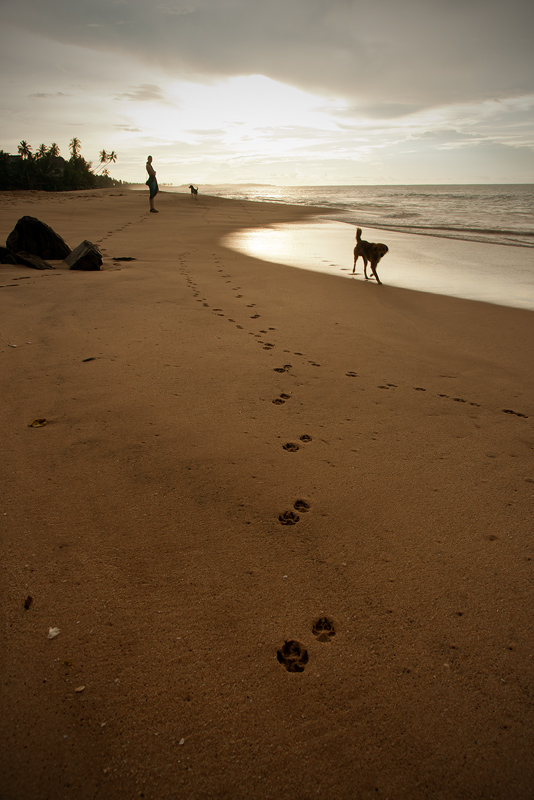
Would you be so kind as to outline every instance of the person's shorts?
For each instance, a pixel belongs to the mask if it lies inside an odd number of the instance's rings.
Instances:
[[[157,182],[155,178],[148,181],[147,182],[150,192],[150,199],[154,198],[157,194],[159,190]]]

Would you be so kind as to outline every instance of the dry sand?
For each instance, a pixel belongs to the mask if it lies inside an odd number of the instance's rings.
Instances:
[[[0,195],[1,241],[24,213],[47,221],[73,248],[84,238],[100,244],[106,255],[103,272],[86,273],[1,266],[2,549],[1,800],[221,798],[532,798],[534,790],[533,537],[532,519],[534,386],[532,312],[353,281],[251,259],[222,247],[221,238],[237,228],[309,218],[311,209],[161,193],[153,216],[144,193],[111,191],[48,195],[33,193]],[[308,653],[303,672],[288,672],[276,651],[293,639]],[[323,643],[312,630],[322,617],[331,621],[334,633]],[[278,516],[291,511],[299,517],[295,525],[282,525]],[[36,417],[49,420],[43,428],[27,427]]]

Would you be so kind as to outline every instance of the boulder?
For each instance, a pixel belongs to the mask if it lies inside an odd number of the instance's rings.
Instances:
[[[62,260],[70,254],[71,250],[64,240],[47,225],[36,218],[25,216],[19,219],[6,241],[7,248],[14,252],[22,251],[45,259]]]
[[[40,257],[23,251],[19,251],[13,255],[17,264],[21,264],[38,270],[51,269],[56,269],[51,265]]]
[[[97,245],[85,240],[80,244],[64,260],[70,270],[79,270],[90,271],[100,270],[103,260],[102,254]]]
[[[0,247],[0,263],[15,263],[13,255],[9,249],[5,247]]]

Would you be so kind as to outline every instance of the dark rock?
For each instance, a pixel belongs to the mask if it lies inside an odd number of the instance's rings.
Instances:
[[[0,263],[5,264],[16,264],[16,260],[13,253],[9,249],[4,247],[0,247]]]
[[[70,270],[78,270],[91,271],[100,270],[103,260],[102,254],[97,245],[85,240],[72,251],[68,257],[64,259]]]
[[[38,256],[25,252],[21,251],[14,254],[16,261],[15,263],[24,265],[39,270],[50,269],[54,269],[56,268]]]
[[[39,256],[45,259],[54,259],[61,260],[70,254],[71,250],[64,240],[47,225],[36,218],[28,216],[24,216],[18,220],[13,230],[9,235],[6,242],[7,247],[14,252],[24,251],[30,254]]]

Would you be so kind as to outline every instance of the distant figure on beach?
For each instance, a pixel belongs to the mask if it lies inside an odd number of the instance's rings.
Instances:
[[[156,177],[156,173],[152,165],[152,157],[150,154],[147,159],[146,165],[146,169],[149,177],[145,184],[149,187],[150,193],[149,197],[150,209],[150,213],[159,213],[155,208],[154,199],[159,190],[157,181]]]
[[[188,188],[190,188],[191,194],[194,198],[196,201],[198,193],[198,188],[191,184]]]

